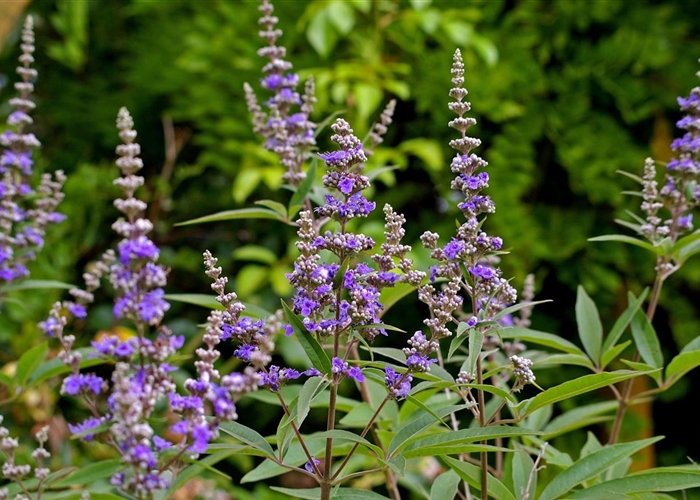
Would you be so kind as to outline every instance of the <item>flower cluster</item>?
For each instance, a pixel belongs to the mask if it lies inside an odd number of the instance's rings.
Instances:
[[[244,87],[248,108],[253,118],[254,131],[265,138],[265,148],[276,153],[280,157],[282,165],[287,169],[282,179],[297,187],[306,176],[301,167],[309,155],[309,151],[315,144],[314,132],[315,125],[309,118],[316,100],[314,96],[314,83],[312,77],[307,80],[303,97],[296,90],[299,80],[298,74],[291,72],[292,64],[284,59],[286,55],[285,47],[277,46],[276,41],[282,34],[281,30],[275,28],[279,18],[273,16],[274,7],[266,0],[258,7],[262,14],[259,23],[263,28],[258,34],[269,44],[259,50],[258,54],[270,60],[263,68],[264,77],[260,80],[263,87],[274,95],[263,104],[269,109],[265,112],[259,104],[251,86],[246,83]],[[293,112],[298,105],[299,111]]]
[[[413,335],[404,349],[408,370],[403,376],[387,371],[385,379],[393,395],[405,395],[406,383],[411,381],[411,373],[429,371],[431,363],[437,362],[430,356],[438,351],[439,340],[452,335],[449,324],[458,322],[456,316],[461,313],[464,298],[460,295],[464,290],[471,300],[472,311],[465,322],[468,329],[479,328],[480,324],[488,325],[501,310],[516,301],[517,293],[494,264],[498,261],[494,256],[501,250],[503,243],[500,237],[492,237],[483,231],[480,215],[495,212],[495,203],[481,191],[488,187],[489,176],[483,169],[488,164],[471,151],[481,144],[478,139],[467,136],[467,130],[477,122],[474,118],[464,116],[472,107],[465,99],[467,92],[464,88],[464,68],[460,51],[456,50],[453,58],[452,75],[453,87],[448,94],[455,100],[449,104],[450,110],[459,116],[449,122],[449,126],[460,132],[461,137],[450,141],[450,146],[458,151],[451,163],[451,170],[456,176],[450,186],[463,194],[465,200],[458,205],[466,220],[458,228],[455,236],[443,246],[438,244],[439,234],[428,231],[421,236],[422,245],[431,250],[431,256],[438,263],[430,268],[430,283],[422,285],[418,282],[412,283],[418,287],[418,298],[429,306],[430,317],[423,321],[430,331],[430,338],[419,331]],[[457,379],[463,384],[475,379],[475,374],[462,371]],[[439,279],[444,282],[438,290],[434,283]],[[490,328],[485,325],[484,334]]]
[[[17,439],[11,437],[8,429],[2,425],[3,417],[0,415],[0,451],[5,457],[5,461],[2,466],[2,476],[18,484],[23,485],[23,481],[29,479],[28,476],[33,468],[27,464],[20,465],[16,463],[15,451],[19,444]],[[34,487],[35,490],[41,492],[44,487],[44,483],[48,477],[50,472],[49,468],[45,467],[47,460],[52,456],[44,446],[48,440],[48,426],[44,426],[35,435],[39,445],[31,454],[37,465],[34,469],[34,478],[37,483]],[[7,488],[0,488],[0,500],[7,499],[9,494]],[[14,498],[27,499],[25,495],[19,495]],[[24,491],[28,490],[23,487]]]
[[[686,131],[683,137],[675,139],[670,145],[675,156],[667,165],[665,176],[665,183],[659,190],[656,178],[655,162],[650,158],[646,158],[642,180],[642,198],[641,210],[646,216],[644,221],[639,225],[638,232],[656,244],[667,238],[675,242],[683,235],[693,230],[693,209],[700,205],[700,87],[694,87],[688,97],[679,97],[678,101],[681,111],[688,113],[676,123],[677,127]],[[662,256],[657,263],[656,268],[663,280],[678,269],[678,264]],[[661,217],[660,209],[666,209],[667,219]]]
[[[219,420],[236,418],[232,394],[254,389],[256,385],[235,376],[220,377],[212,365],[219,355],[215,347],[220,341],[221,332],[215,328],[207,330],[204,341],[208,348],[196,351],[201,360],[196,363],[198,378],[185,381],[187,396],[178,395],[171,373],[176,369],[167,362],[183,345],[184,337],[175,335],[161,323],[170,304],[163,297],[168,273],[158,262],[159,248],[148,236],[154,227],[143,215],[147,204],[134,196],[144,179],[136,174],[143,166],[131,116],[123,107],[118,113],[117,124],[122,144],[117,147],[117,165],[123,174],[113,182],[125,195],[113,203],[124,216],[111,226],[123,239],[117,244],[117,252],[109,251],[85,274],[86,290],[70,290],[74,300],[55,303],[48,319],[40,325],[48,335],[58,338],[62,346],[61,359],[72,368],[72,374],[64,379],[61,394],[82,397],[93,414],[83,421],[69,426],[72,433],[80,433],[85,440],[92,440],[107,427],[109,431],[108,440],[120,454],[127,469],[114,474],[111,481],[113,485],[140,498],[151,498],[154,492],[168,487],[166,475],[177,470],[179,456],[195,457],[206,451],[209,441],[216,437]],[[113,314],[115,319],[128,321],[135,326],[136,335],[125,339],[105,334],[91,343],[96,355],[115,363],[110,383],[96,374],[80,372],[81,353],[72,349],[76,337],[63,333],[70,317],[85,319],[88,304],[93,301],[93,292],[100,286],[102,278],[107,278],[115,291]],[[167,400],[175,421],[168,427],[169,435],[178,437],[172,442],[158,435],[150,423],[159,403]],[[210,403],[216,418],[210,421],[206,415],[206,402]],[[107,412],[100,412],[100,402],[106,394]],[[168,448],[167,458],[160,456]]]
[[[33,81],[37,78],[37,71],[31,67],[34,49],[33,19],[28,15],[22,31],[21,54],[17,71],[22,80],[14,84],[19,95],[9,101],[14,110],[7,119],[8,129],[0,135],[0,201],[0,285],[28,276],[29,272],[26,266],[43,247],[46,227],[62,221],[66,217],[55,211],[64,196],[61,190],[66,179],[62,171],[56,171],[54,175],[43,174],[37,188],[33,189],[30,183],[34,164],[31,153],[41,144],[34,134],[25,132],[25,128],[34,122],[29,113],[36,107],[30,96],[34,89]]]
[[[300,213],[297,247],[301,253],[294,265],[294,271],[286,276],[298,291],[293,300],[295,313],[300,314],[307,329],[324,337],[338,334],[350,328],[378,324],[382,306],[378,299],[381,288],[394,286],[401,276],[391,271],[395,266],[392,256],[403,257],[407,249],[398,244],[401,235],[395,236],[383,247],[382,254],[373,257],[378,264],[378,271],[359,259],[361,254],[375,248],[375,241],[366,235],[352,233],[346,230],[347,223],[354,218],[367,216],[377,205],[367,200],[362,193],[369,185],[369,179],[360,173],[360,166],[366,159],[360,140],[356,137],[346,121],[339,119],[331,126],[335,133],[330,139],[339,145],[339,150],[320,154],[326,165],[327,171],[323,178],[323,184],[331,192],[325,196],[325,204],[315,209],[320,217],[336,220],[342,229],[338,232],[326,231],[321,235],[316,233],[312,213],[307,211]],[[372,341],[377,335],[386,335],[386,330],[378,327],[362,328],[362,334]],[[401,230],[399,219],[389,207],[386,211],[394,226],[389,231],[393,234]],[[337,257],[332,263],[320,263],[323,249]],[[339,291],[347,293],[347,298],[340,299]]]

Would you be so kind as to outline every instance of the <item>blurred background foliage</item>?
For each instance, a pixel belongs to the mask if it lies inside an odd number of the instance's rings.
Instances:
[[[362,138],[390,98],[399,100],[393,125],[368,165],[368,171],[390,164],[399,168],[375,179],[372,196],[380,207],[387,202],[407,215],[407,242],[415,244],[418,261],[427,264],[417,238],[425,229],[451,235],[459,201],[450,191],[448,103],[451,58],[456,46],[462,50],[476,125],[470,131],[484,142],[478,152],[490,162],[491,194],[499,208],[484,226],[490,234],[502,236],[510,252],[501,265],[519,288],[526,274],[535,273],[539,298],[556,300],[536,309],[534,327],[574,339],[573,307],[576,285],[581,282],[598,303],[608,326],[626,305],[626,289],[638,292],[653,280],[653,259],[634,246],[587,242],[588,237],[622,231],[612,220],[638,208],[638,200],[620,195],[623,190],[636,188],[618,170],[640,173],[645,156],[667,161],[679,114],[676,99],[697,84],[700,2],[683,0],[564,0],[473,0],[468,2],[416,0],[277,1],[276,8],[289,58],[303,78],[314,74],[318,99],[314,119],[319,123],[331,114],[341,112]],[[182,226],[176,223],[269,198],[288,202],[289,192],[280,188],[282,169],[252,133],[243,96],[243,81],[252,83],[261,97],[257,2],[230,0],[187,1],[107,0],[88,2],[34,0],[24,8],[36,17],[38,79],[34,131],[43,143],[40,167],[65,170],[69,176],[62,210],[70,218],[50,234],[46,248],[33,270],[33,276],[80,283],[82,270],[117,240],[110,227],[118,212],[112,207],[116,111],[125,104],[134,116],[145,163],[146,196],[163,262],[171,268],[168,292],[209,293],[209,282],[202,271],[201,254],[207,247],[217,256],[243,301],[273,310],[291,292],[283,274],[292,268],[294,230],[271,220],[239,221]],[[668,282],[656,325],[668,355],[674,354],[700,332],[700,265],[693,263]],[[0,343],[5,363],[40,339],[36,324],[60,293],[15,293],[0,314]],[[656,431],[670,437],[659,446],[659,464],[682,462],[699,443],[680,435],[681,399],[700,386],[697,375],[655,404]],[[9,111],[21,18],[0,35],[0,112]],[[174,303],[172,327],[195,341],[206,312]],[[393,316],[421,327],[420,308],[410,296]],[[113,327],[107,306],[82,327],[90,334]],[[380,237],[382,220],[369,219],[360,230]],[[543,386],[559,382],[560,374],[537,372]],[[320,150],[330,149],[327,128],[319,134]],[[652,425],[648,417],[638,425]]]

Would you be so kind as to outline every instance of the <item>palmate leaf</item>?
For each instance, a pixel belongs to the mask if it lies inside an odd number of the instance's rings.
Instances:
[[[607,499],[628,498],[630,494],[645,492],[661,492],[678,491],[700,487],[700,470],[696,468],[670,467],[659,467],[629,475],[625,477],[603,482],[575,492],[567,497],[573,500],[597,500],[603,498]]]
[[[643,312],[638,310],[631,323],[631,329],[636,347],[645,363],[655,368],[661,368],[664,362],[658,337],[651,323]],[[633,296],[629,297],[632,301]]]
[[[700,366],[700,350],[693,350],[695,351],[682,352],[673,358],[666,367],[664,389],[668,389],[684,375],[689,371],[699,366]]]
[[[560,473],[547,485],[538,498],[538,500],[553,500],[568,492],[581,483],[596,476],[621,461],[626,459],[638,451],[662,439],[662,436],[628,443],[617,444],[604,447],[581,458],[570,467]]]
[[[516,408],[519,414],[518,421],[534,411],[547,405],[555,403],[588,392],[595,390],[632,378],[651,373],[648,371],[617,370],[619,371],[591,374],[568,381],[548,389],[532,398],[520,402]]]
[[[576,320],[580,339],[587,353],[597,367],[600,363],[603,329],[598,310],[594,302],[588,295],[583,287],[579,285],[577,291],[577,298],[575,306]]]
[[[500,337],[504,339],[512,339],[516,338],[528,344],[534,344],[541,345],[572,354],[577,354],[584,355],[584,352],[574,344],[557,335],[519,327],[512,327],[500,332]]]
[[[116,459],[103,460],[89,464],[78,469],[73,473],[49,485],[55,487],[81,486],[88,485],[95,481],[109,477],[125,467],[120,457]]]
[[[256,431],[235,421],[231,421],[229,422],[224,422],[220,424],[220,430],[242,442],[246,443],[270,458],[275,458],[274,453],[272,448],[265,438]]]
[[[390,458],[395,452],[400,451],[406,445],[412,441],[420,438],[420,432],[430,426],[437,422],[442,423],[442,418],[452,413],[456,413],[461,410],[470,407],[464,403],[463,405],[449,405],[438,409],[434,409],[432,413],[425,414],[404,425],[395,435],[389,445],[388,452]]]
[[[480,490],[481,488],[481,469],[475,465],[464,462],[445,456],[436,457],[448,466],[466,482],[471,486]],[[510,490],[500,481],[488,473],[487,480],[487,491],[490,496],[499,500],[516,500],[516,498]]]
[[[643,292],[636,299],[633,294],[629,294],[629,306],[618,318],[608,334],[603,345],[602,349],[604,353],[606,352],[614,346],[624,331],[629,325],[637,312],[641,307],[645,300],[649,292],[649,288],[645,288]]]
[[[463,429],[456,431],[432,435],[417,440],[408,445],[404,451],[404,455],[409,456],[409,452],[417,452],[422,449],[429,449],[433,450],[439,447],[451,448],[457,446],[500,438],[508,437],[537,435],[542,434],[536,431],[516,427],[502,426],[491,426],[493,427]]]

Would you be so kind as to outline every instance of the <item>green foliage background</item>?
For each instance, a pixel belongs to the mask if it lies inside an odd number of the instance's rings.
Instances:
[[[683,0],[520,1],[490,0],[464,2],[367,0],[277,1],[276,8],[289,58],[303,77],[315,75],[318,101],[314,118],[318,121],[340,111],[362,137],[391,97],[398,100],[395,122],[367,168],[371,170],[389,164],[399,168],[378,177],[373,188],[378,207],[387,202],[408,216],[407,241],[415,243],[424,229],[449,234],[457,214],[457,200],[449,190],[450,160],[447,97],[452,52],[459,46],[465,58],[466,80],[478,125],[470,130],[484,142],[478,152],[490,162],[491,194],[499,209],[487,222],[488,233],[502,236],[510,252],[501,265],[518,287],[527,273],[535,272],[540,298],[556,299],[536,310],[534,327],[574,339],[573,308],[577,283],[582,283],[609,319],[625,307],[628,287],[637,293],[653,279],[653,259],[637,248],[608,243],[587,243],[587,237],[621,231],[612,220],[639,203],[619,194],[634,187],[617,170],[640,173],[646,156],[667,160],[675,122],[680,117],[675,99],[697,84],[700,3]],[[65,170],[69,176],[63,210],[70,219],[50,234],[46,250],[34,267],[34,276],[79,283],[82,269],[116,240],[110,228],[117,211],[112,208],[116,111],[125,104],[134,116],[145,163],[146,190],[164,263],[172,268],[168,292],[208,293],[209,283],[202,271],[201,254],[207,248],[217,255],[243,301],[274,308],[278,296],[291,294],[283,274],[291,268],[293,231],[272,221],[239,221],[181,227],[176,223],[272,197],[286,201],[289,193],[280,189],[282,169],[251,132],[242,89],[245,80],[257,87],[262,60],[257,54],[257,1],[189,1],[106,0],[90,2],[58,1],[32,2],[27,10],[36,16],[38,81],[35,133],[43,142],[40,167]],[[699,333],[700,266],[692,263],[667,284],[657,324],[665,350],[672,355]],[[35,323],[59,294],[18,293],[0,315],[0,342],[5,362],[39,341]],[[655,421],[671,442],[660,445],[659,463],[676,463],[688,455],[699,458],[691,440],[670,439],[684,418],[675,405],[699,385],[697,376],[655,405]],[[0,60],[2,104],[12,96],[19,24],[5,43]],[[173,327],[194,339],[204,318],[202,311],[174,305],[169,317],[178,318]],[[88,333],[111,326],[107,307],[84,327]],[[403,319],[415,314],[415,330],[422,321],[409,297],[401,312]],[[372,235],[381,234],[381,224],[372,219],[361,229]],[[541,386],[557,381],[557,373],[537,372]],[[163,124],[174,122],[175,143],[167,142]],[[175,144],[179,154],[169,167],[165,147]],[[321,151],[328,147],[327,129],[318,137]]]

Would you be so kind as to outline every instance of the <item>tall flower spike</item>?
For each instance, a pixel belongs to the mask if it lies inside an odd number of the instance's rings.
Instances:
[[[416,332],[409,342],[409,347],[404,349],[407,359],[408,373],[428,370],[431,362],[430,355],[437,351],[439,341],[452,334],[447,325],[456,321],[455,313],[459,312],[463,304],[462,291],[466,291],[472,306],[471,317],[466,323],[469,328],[478,328],[480,322],[491,321],[500,310],[516,301],[517,294],[508,281],[502,278],[500,269],[494,267],[491,256],[503,247],[501,238],[488,236],[482,229],[478,215],[495,212],[495,205],[488,196],[481,194],[481,190],[488,187],[488,173],[477,171],[487,166],[486,162],[471,151],[481,144],[478,139],[467,136],[467,130],[477,122],[474,118],[464,116],[471,108],[464,85],[464,67],[460,51],[456,50],[451,71],[453,88],[448,92],[454,101],[448,104],[450,110],[458,116],[447,124],[461,133],[461,137],[451,140],[449,144],[457,153],[451,163],[451,170],[456,176],[451,185],[453,189],[461,191],[465,199],[459,206],[466,220],[457,230],[456,235],[443,247],[438,245],[439,234],[425,232],[421,237],[422,244],[431,251],[431,257],[439,262],[431,268],[430,278],[433,283],[438,276],[448,280],[438,291],[432,283],[419,287],[418,298],[429,306],[430,317],[423,321],[430,331],[430,340],[422,332]],[[475,374],[463,373],[462,380],[473,379]],[[464,266],[468,272],[466,277],[461,273]]]
[[[29,275],[26,264],[35,258],[37,252],[43,247],[45,231],[48,226],[64,220],[64,216],[55,211],[64,196],[61,190],[66,178],[61,170],[56,171],[53,177],[49,174],[43,174],[36,191],[30,185],[33,163],[32,154],[41,144],[34,134],[25,132],[25,128],[34,122],[29,113],[36,107],[31,98],[37,73],[31,66],[33,62],[34,38],[32,17],[28,16],[23,27],[20,62],[17,71],[22,80],[14,84],[18,95],[9,101],[14,110],[7,119],[8,129],[0,135],[0,144],[3,148],[0,160],[0,285]]]
[[[263,0],[259,8],[262,15],[258,22],[263,28],[259,33],[260,37],[269,44],[258,51],[259,55],[270,60],[263,68],[264,76],[261,80],[262,87],[273,93],[272,97],[263,104],[270,110],[266,113],[258,103],[251,86],[246,83],[244,87],[248,109],[252,115],[254,131],[265,138],[264,147],[277,154],[286,170],[282,178],[294,186],[299,185],[305,177],[302,166],[315,142],[313,131],[316,125],[309,118],[316,100],[314,96],[314,84],[311,78],[306,82],[304,95],[300,96],[296,89],[299,82],[299,75],[291,72],[292,64],[286,60],[286,49],[275,44],[283,32],[277,28],[278,18],[273,16],[274,6],[267,0]],[[299,105],[299,112],[293,111]]]

